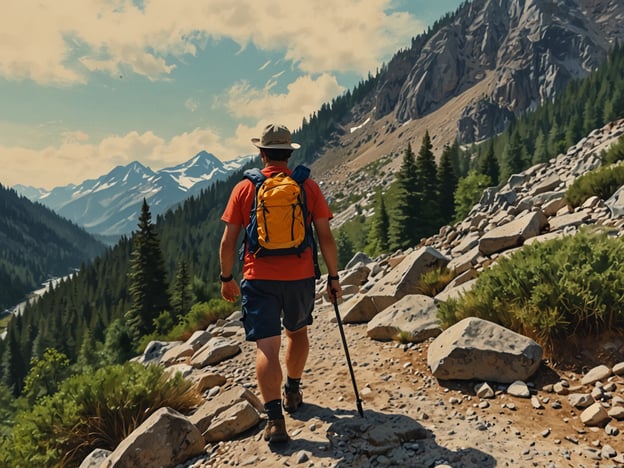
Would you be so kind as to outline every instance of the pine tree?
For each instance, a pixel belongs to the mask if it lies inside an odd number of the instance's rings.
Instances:
[[[129,291],[132,301],[131,306],[126,315],[126,319],[136,341],[142,336],[151,333],[154,328],[153,321],[164,311],[169,310],[170,306],[164,261],[157,234],[154,226],[151,222],[151,214],[147,203],[144,198],[138,225],[139,230],[134,237],[134,248],[130,261],[129,284]]]
[[[339,269],[344,268],[347,263],[352,259],[355,253],[353,245],[345,231],[341,229],[338,234],[336,241],[338,253],[338,265]]]
[[[100,359],[97,350],[97,345],[92,333],[86,328],[75,366],[78,373],[87,373],[98,368]]]
[[[367,249],[372,256],[376,256],[389,251],[389,230],[390,222],[382,191],[378,188],[377,192],[375,212],[369,232]]]
[[[548,151],[547,141],[543,131],[539,130],[536,140],[534,153],[532,159],[533,164],[543,163],[547,162],[550,158]]]
[[[495,155],[493,140],[489,146],[486,154],[484,158],[482,158],[478,169],[478,172],[489,176],[491,181],[494,186],[498,186],[499,183],[500,169],[497,159]]]
[[[518,131],[513,131],[505,152],[504,169],[504,174],[503,181],[513,174],[516,174],[522,171],[525,167],[523,152],[523,147],[521,141],[520,135]]]
[[[419,200],[416,192],[417,184],[417,174],[414,154],[409,143],[405,151],[401,167],[397,175],[397,199],[391,220],[389,231],[390,249],[401,249],[409,247],[415,244],[413,232],[413,228],[418,221],[415,215],[418,211],[418,204]]]
[[[192,302],[192,292],[190,288],[190,276],[186,262],[182,258],[179,262],[174,281],[171,299],[171,304],[174,314],[174,320],[178,317],[185,315],[190,309]]]
[[[431,235],[440,227],[441,221],[439,206],[439,196],[438,189],[437,168],[434,155],[433,156],[431,139],[428,131],[426,131],[416,160],[417,180],[417,193],[420,199],[419,208],[418,212],[413,212],[413,216],[417,217],[420,222],[413,224],[414,232],[413,243],[417,244],[421,238]]]
[[[18,396],[21,392],[24,380],[28,369],[26,360],[23,357],[19,348],[19,342],[15,332],[15,327],[10,327],[7,333],[6,339],[6,347],[3,354],[2,367],[2,372],[3,382],[12,392],[14,396]]]
[[[439,208],[442,223],[447,224],[453,219],[454,211],[454,194],[457,187],[458,177],[453,166],[452,157],[453,159],[453,147],[445,146],[441,156],[437,176],[438,180]]]

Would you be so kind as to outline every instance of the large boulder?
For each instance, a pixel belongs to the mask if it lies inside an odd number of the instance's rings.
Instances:
[[[130,434],[109,456],[100,467],[104,468],[159,467],[165,468],[174,467],[202,453],[205,443],[201,433],[185,416],[170,408],[161,408],[154,413]]]
[[[508,223],[504,224],[489,231],[482,236],[479,242],[479,250],[482,254],[487,256],[515,247],[521,246],[526,239],[539,235],[541,231],[548,222],[546,216],[540,211],[536,211],[528,214]]]
[[[368,336],[376,340],[387,341],[395,339],[402,334],[411,342],[421,342],[431,337],[435,337],[441,333],[440,323],[437,317],[437,308],[433,298],[423,295],[407,295],[375,316],[368,324],[367,332]]]
[[[240,344],[226,338],[220,337],[212,337],[209,341],[192,355],[190,362],[191,365],[196,368],[201,368],[209,365],[213,365],[230,358],[241,352]]]
[[[528,380],[539,368],[542,356],[542,347],[533,340],[494,323],[474,317],[469,317],[450,327],[439,335],[431,344],[428,351],[428,365],[436,378],[444,380],[476,380],[509,383],[519,380]]]
[[[246,405],[240,405],[235,412],[231,412],[220,418],[221,414],[226,412],[241,402],[247,402],[254,410],[258,415],[264,413],[264,406],[257,396],[247,389],[239,385],[235,385],[230,389],[217,395],[214,399],[204,402],[189,419],[200,431],[209,440],[213,440],[217,435],[226,433],[222,423],[216,423],[216,421],[230,420],[239,417],[245,421],[254,420],[256,425],[260,420],[259,415],[257,419],[255,417],[249,418],[250,412]],[[247,422],[230,423],[242,432],[253,426],[247,426]],[[234,437],[237,433],[228,432],[228,437]]]
[[[229,440],[257,425],[261,419],[260,415],[255,407],[249,401],[246,400],[236,403],[219,414],[211,421],[209,426],[203,433],[204,438],[208,443]]]
[[[373,285],[366,295],[355,295],[344,308],[342,319],[345,323],[366,322],[378,313],[390,306],[408,294],[417,294],[422,274],[432,270],[445,267],[451,260],[432,247],[424,247],[409,254],[394,268],[386,275]]]

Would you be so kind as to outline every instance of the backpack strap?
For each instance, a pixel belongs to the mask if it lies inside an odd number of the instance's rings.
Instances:
[[[254,185],[255,189],[255,193],[251,210],[252,212],[256,209],[257,205],[257,193],[259,188],[267,177],[263,174],[259,168],[251,168],[243,171],[243,179],[247,179],[251,181]],[[242,261],[244,258],[248,236],[247,227],[245,227],[244,231],[244,235],[239,251],[239,259]]]
[[[244,171],[243,177],[252,181],[256,187],[262,184],[267,177],[263,174],[259,168],[252,168]]]
[[[310,169],[307,167],[303,165],[299,165],[292,171],[291,176],[294,180],[300,184],[304,184],[302,183],[309,177],[310,173]]]
[[[307,226],[309,238],[312,245],[313,257],[315,276],[316,279],[319,279],[321,275],[318,258],[318,249],[317,244],[314,233],[312,222]],[[302,185],[309,176],[311,172],[309,168],[303,165],[299,165],[291,172],[291,177],[301,185],[304,196],[304,204],[305,202],[305,191]]]

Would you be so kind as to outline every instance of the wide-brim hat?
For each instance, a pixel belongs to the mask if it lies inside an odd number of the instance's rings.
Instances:
[[[268,124],[265,128],[262,134],[261,138],[252,138],[251,141],[256,147],[270,149],[288,149],[295,150],[300,148],[300,144],[291,142],[291,134],[289,130],[286,126],[278,124]]]

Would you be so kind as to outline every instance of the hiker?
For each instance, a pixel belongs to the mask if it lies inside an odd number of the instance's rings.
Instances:
[[[292,413],[304,403],[300,382],[309,352],[308,326],[312,324],[312,314],[315,298],[315,284],[319,274],[315,259],[317,246],[310,246],[311,222],[314,227],[322,255],[328,270],[327,291],[331,300],[337,300],[342,294],[338,274],[337,248],[329,223],[332,213],[317,183],[308,177],[292,189],[304,192],[303,213],[307,214],[305,225],[307,242],[299,253],[293,253],[287,248],[281,251],[264,252],[262,247],[255,248],[258,235],[253,228],[255,223],[261,223],[252,212],[260,192],[252,180],[245,178],[235,186],[221,219],[226,223],[220,246],[221,292],[224,299],[233,303],[242,292],[242,314],[247,341],[256,341],[256,376],[268,419],[263,438],[270,443],[285,442],[289,439],[282,410]],[[300,148],[299,144],[291,142],[291,133],[284,125],[271,124],[265,127],[261,138],[252,138],[252,142],[259,150],[264,167],[256,177],[272,179],[292,175],[301,168],[309,173],[308,169],[301,166],[292,171],[288,168],[288,160],[294,150]],[[245,246],[240,289],[232,274],[237,250],[237,243],[241,229],[245,229]],[[286,343],[285,355],[286,381],[282,390],[282,367],[279,359],[282,322],[285,329]]]

